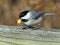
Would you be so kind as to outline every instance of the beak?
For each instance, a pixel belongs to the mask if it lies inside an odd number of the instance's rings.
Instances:
[[[22,22],[20,18],[17,19],[17,24],[21,24]]]

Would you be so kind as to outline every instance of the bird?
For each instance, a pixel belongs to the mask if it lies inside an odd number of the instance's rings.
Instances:
[[[29,28],[33,28],[32,24],[33,25],[38,25],[39,23],[39,26],[42,21],[44,16],[49,15],[55,15],[55,13],[53,12],[45,12],[34,10],[25,10],[23,11],[20,13],[19,12],[19,17],[24,24],[25,24],[25,28],[23,28],[24,30],[27,26]]]

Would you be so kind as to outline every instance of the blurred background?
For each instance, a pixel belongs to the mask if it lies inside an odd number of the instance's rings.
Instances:
[[[60,0],[0,0],[0,25],[8,25],[19,26],[23,26],[25,24],[21,23],[17,23],[19,20],[19,13],[24,10],[33,9],[40,11],[49,12],[56,12],[58,14],[51,16],[46,16],[44,17],[42,22],[40,26],[40,27],[49,28],[60,28]]]

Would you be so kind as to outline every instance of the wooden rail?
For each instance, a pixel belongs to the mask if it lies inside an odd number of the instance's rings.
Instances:
[[[35,30],[31,29],[25,29],[27,30],[24,29],[23,31],[22,27],[16,26],[12,26],[0,25],[0,45],[60,45],[60,29],[47,29],[43,28]]]

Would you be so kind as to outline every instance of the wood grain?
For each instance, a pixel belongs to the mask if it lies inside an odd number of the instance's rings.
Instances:
[[[41,45],[39,44],[44,45],[60,45],[60,29],[49,29],[43,28],[35,30],[31,29],[24,29],[23,31],[22,27],[16,26],[12,26],[0,25],[0,45]]]

